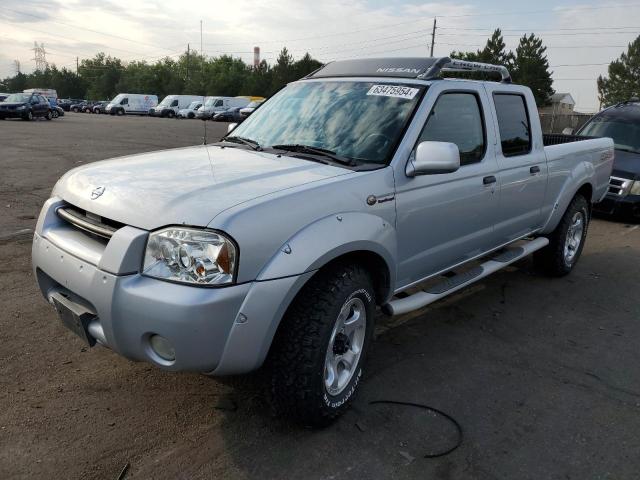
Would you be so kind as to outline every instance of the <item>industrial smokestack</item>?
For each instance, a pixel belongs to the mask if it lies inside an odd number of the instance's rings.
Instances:
[[[255,46],[253,50],[254,54],[254,60],[253,58],[254,68],[258,68],[260,63],[260,47],[256,46]]]

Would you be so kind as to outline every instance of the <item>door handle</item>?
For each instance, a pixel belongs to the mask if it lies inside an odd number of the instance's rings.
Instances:
[[[486,185],[496,183],[496,177],[492,175],[491,176],[487,176],[483,178],[483,184]]]
[[[530,172],[532,175],[536,175],[536,174],[540,173],[541,170],[539,166],[533,166],[531,167],[530,168]]]

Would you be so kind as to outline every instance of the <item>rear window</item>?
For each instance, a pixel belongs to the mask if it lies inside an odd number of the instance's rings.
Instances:
[[[515,94],[496,94],[494,96],[494,100],[499,129],[502,151],[504,156],[507,157],[526,154],[531,151],[531,130],[527,111],[525,98],[521,95]]]

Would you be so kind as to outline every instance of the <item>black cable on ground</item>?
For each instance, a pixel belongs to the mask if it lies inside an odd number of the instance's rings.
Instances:
[[[456,442],[453,446],[442,452],[434,453],[428,453],[424,455],[424,458],[435,458],[445,456],[451,453],[461,445],[463,441],[463,429],[456,419],[455,419],[450,415],[436,408],[422,404],[408,402],[389,400],[375,400],[369,402],[370,405],[375,404],[385,404],[409,406],[423,409],[437,414],[449,420],[455,427],[457,431],[457,438]]]

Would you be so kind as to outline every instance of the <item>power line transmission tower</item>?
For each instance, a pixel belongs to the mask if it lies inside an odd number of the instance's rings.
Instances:
[[[36,65],[36,70],[41,71],[47,69],[46,53],[43,42],[38,45],[38,43],[34,41],[34,48],[32,49],[34,52],[34,56],[33,60],[35,61]]]
[[[21,65],[20,61],[16,59],[13,63],[13,67],[16,75],[20,74],[21,72]]]

